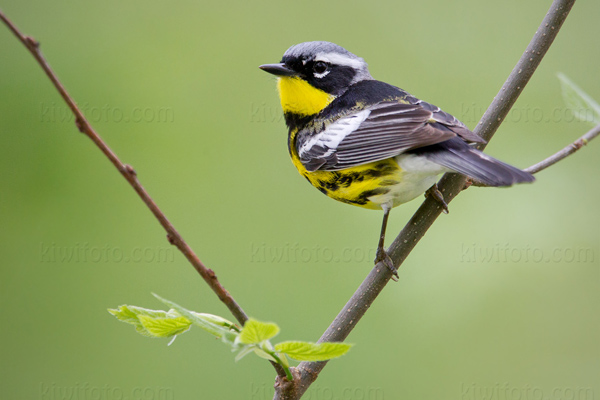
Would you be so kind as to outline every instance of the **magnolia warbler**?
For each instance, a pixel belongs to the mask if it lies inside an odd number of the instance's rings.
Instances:
[[[390,209],[407,202],[426,192],[433,195],[447,212],[447,206],[436,185],[437,175],[447,172],[460,173],[490,186],[510,186],[517,183],[534,181],[534,177],[530,174],[493,158],[474,148],[473,144],[486,142],[453,116],[397,87],[373,79],[364,60],[331,42],[317,41],[294,45],[285,52],[280,63],[260,65],[261,69],[278,77],[277,83],[281,104],[289,131],[288,146],[292,161],[298,170],[314,187],[335,200],[369,209],[383,210],[384,214],[375,263],[382,262],[397,276],[396,268],[384,248],[385,232]]]

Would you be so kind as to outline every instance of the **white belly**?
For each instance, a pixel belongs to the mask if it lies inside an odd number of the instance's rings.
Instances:
[[[401,178],[399,183],[389,187],[391,189],[388,193],[371,197],[370,200],[377,204],[387,204],[394,207],[407,202],[421,195],[437,181],[439,175],[450,170],[438,164],[432,162],[421,156],[403,154],[396,157],[395,159],[401,169]]]

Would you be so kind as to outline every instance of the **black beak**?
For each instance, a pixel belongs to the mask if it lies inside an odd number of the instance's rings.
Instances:
[[[267,72],[277,76],[294,76],[298,75],[298,73],[288,67],[283,63],[279,63],[277,64],[267,64],[259,66],[259,68]]]

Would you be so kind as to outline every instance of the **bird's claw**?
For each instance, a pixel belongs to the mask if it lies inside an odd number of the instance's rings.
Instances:
[[[443,213],[448,214],[449,212],[448,204],[446,203],[442,193],[439,190],[437,184],[435,184],[429,188],[425,193],[425,197],[430,197],[434,200],[438,202],[442,208]]]
[[[397,269],[394,265],[393,261],[387,252],[382,248],[378,248],[375,260],[374,259],[375,264],[382,262],[392,273],[392,280],[398,282],[399,277]]]

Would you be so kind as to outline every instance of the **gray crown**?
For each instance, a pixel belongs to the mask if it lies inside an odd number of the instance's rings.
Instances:
[[[297,44],[291,47],[284,53],[282,62],[291,59],[302,60],[304,63],[313,59],[322,57],[330,61],[334,64],[342,65],[353,68],[356,72],[351,84],[362,80],[373,79],[369,73],[367,63],[361,58],[338,45],[327,41],[314,41]]]

